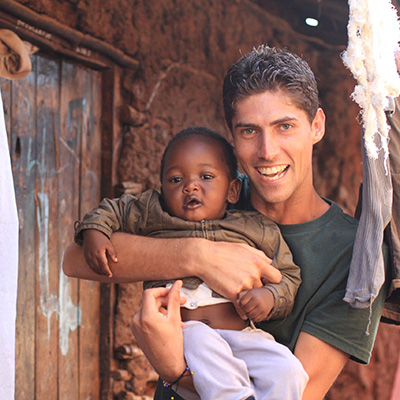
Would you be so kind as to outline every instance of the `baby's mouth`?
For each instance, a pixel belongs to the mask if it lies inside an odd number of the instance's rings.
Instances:
[[[191,210],[196,208],[200,206],[201,206],[202,202],[201,204],[200,200],[195,197],[189,196],[191,197],[186,198],[184,202],[184,208]]]

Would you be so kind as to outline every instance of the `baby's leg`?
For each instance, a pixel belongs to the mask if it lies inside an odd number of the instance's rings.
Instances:
[[[249,330],[239,331],[217,330],[221,337],[226,340],[230,347],[234,356],[245,361],[251,381],[254,386],[255,396],[256,400],[262,400],[266,399],[271,400],[298,400],[302,398],[302,394],[308,381],[308,376],[299,360],[294,356],[288,348],[276,342],[271,335],[260,330],[252,330],[248,329]]]
[[[203,323],[198,321],[188,321],[185,328],[183,329],[185,358],[190,369],[193,373],[193,379],[195,387],[202,400],[241,400],[250,398],[254,395],[249,378],[245,362],[233,356],[232,352],[229,346],[220,336],[216,331]],[[182,397],[187,398],[187,391],[182,391],[173,387]]]

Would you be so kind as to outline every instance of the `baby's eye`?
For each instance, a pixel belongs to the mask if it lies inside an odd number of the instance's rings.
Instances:
[[[214,176],[210,174],[204,174],[200,177],[204,180],[210,180],[214,178]]]
[[[178,183],[182,182],[182,177],[173,177],[169,179],[169,182],[174,183]]]

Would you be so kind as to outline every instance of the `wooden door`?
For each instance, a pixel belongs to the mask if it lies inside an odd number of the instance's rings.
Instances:
[[[100,201],[101,134],[100,129],[101,107],[101,73],[69,62],[47,58],[42,55],[32,56],[33,70],[26,78],[16,81],[0,80],[10,147],[20,225],[19,270],[17,305],[16,350],[16,400],[99,399],[99,326],[100,284],[66,278],[60,267],[64,248],[73,240],[74,222]]]

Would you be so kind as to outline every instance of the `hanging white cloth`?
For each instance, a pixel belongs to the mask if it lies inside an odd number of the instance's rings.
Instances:
[[[394,53],[399,50],[400,28],[397,13],[390,0],[349,0],[350,17],[348,27],[349,40],[347,49],[343,56],[344,63],[352,72],[358,83],[352,95],[353,99],[360,105],[363,125],[363,186],[362,209],[359,228],[357,232],[344,300],[354,307],[361,308],[371,307],[385,280],[384,259],[382,251],[383,231],[391,219],[393,192],[389,158],[389,127],[387,123],[385,111],[389,109],[389,98],[400,96],[400,81]]]
[[[0,292],[1,296],[0,303],[0,399],[5,400],[14,400],[15,363],[15,326],[18,271],[18,218],[8,143],[4,117],[3,103],[0,92]]]
[[[400,32],[400,27],[396,10],[389,0],[349,0],[350,13],[348,27],[348,47],[342,55],[344,64],[350,69],[358,83],[355,88],[352,97],[360,105],[364,132],[364,144],[368,157],[377,159],[379,151],[383,149],[386,161],[388,155],[388,133],[390,128],[387,123],[385,112],[389,105],[388,97],[397,98],[400,93],[400,79],[395,60],[395,52],[399,50]],[[380,135],[382,140],[378,144],[375,140],[375,135]]]

